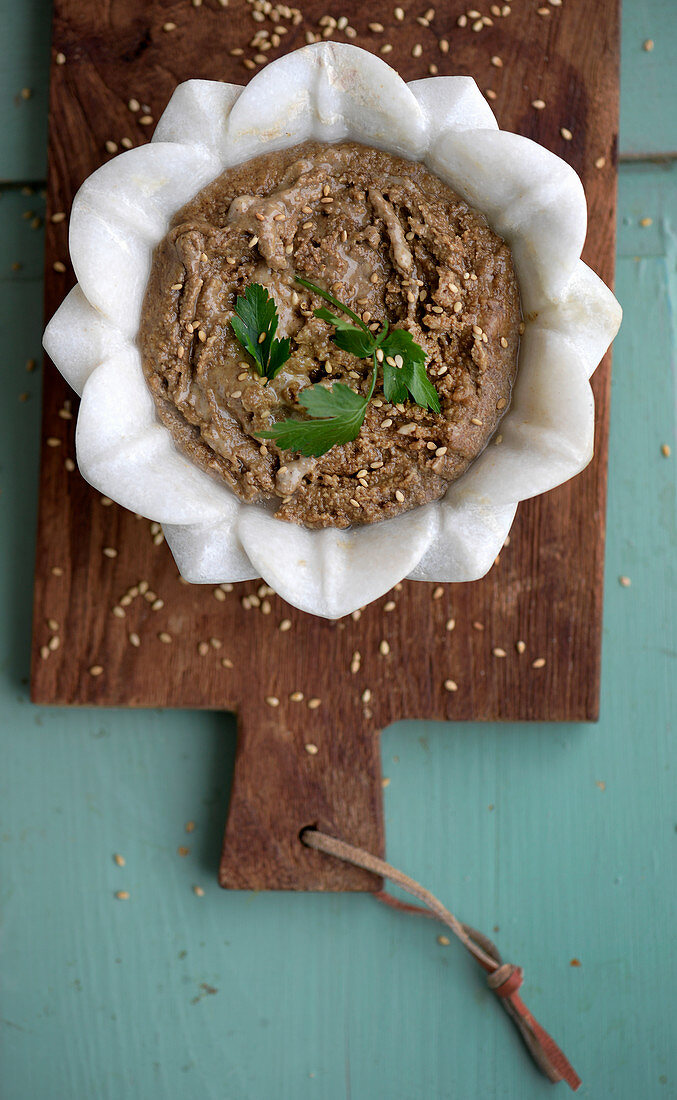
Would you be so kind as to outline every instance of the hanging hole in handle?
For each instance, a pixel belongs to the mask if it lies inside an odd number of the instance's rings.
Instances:
[[[304,833],[311,831],[318,831],[319,827],[319,822],[315,821],[304,826],[299,830],[298,837],[299,840],[304,847],[311,847],[307,845],[304,839]]]

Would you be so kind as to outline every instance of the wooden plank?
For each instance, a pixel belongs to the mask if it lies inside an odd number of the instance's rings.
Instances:
[[[380,600],[358,618],[329,624],[288,608],[274,595],[269,616],[242,606],[241,596],[256,593],[256,584],[239,585],[220,603],[209,589],[181,585],[165,545],[155,546],[147,523],[114,506],[106,507],[77,474],[64,472],[64,456],[73,454],[74,422],[58,418],[59,409],[72,394],[50,365],[46,369],[43,436],[60,438],[61,447],[44,448],[41,479],[32,682],[33,700],[50,703],[225,708],[255,714],[255,735],[265,695],[277,695],[276,729],[297,728],[321,750],[314,759],[316,784],[324,774],[323,755],[335,740],[354,737],[358,756],[374,760],[367,747],[380,728],[399,718],[587,720],[598,716],[609,380],[608,358],[594,376],[597,405],[596,458],[583,475],[552,493],[520,506],[509,546],[487,578],[473,585],[443,586],[442,599],[432,599],[432,585],[406,582],[396,594],[397,611],[385,614]],[[456,26],[461,4],[448,3],[427,29],[415,23],[413,8],[403,24],[396,24],[388,4],[344,5],[357,31],[355,43],[374,50],[392,42],[388,59],[406,79],[425,76],[431,63],[442,73],[474,74],[481,88],[496,93],[492,101],[501,125],[535,138],[571,162],[583,178],[588,196],[590,229],[584,257],[608,283],[613,277],[618,73],[618,13],[616,0],[605,0],[591,22],[582,7],[553,8],[546,18],[526,6],[478,32]],[[257,28],[247,3],[227,7],[119,3],[111,20],[107,8],[56,0],[53,49],[63,51],[67,64],[52,67],[49,211],[68,211],[76,187],[105,157],[105,141],[128,137],[138,145],[150,136],[126,104],[134,96],[157,118],[178,81],[193,76],[245,83],[249,73],[228,49],[245,45]],[[68,260],[66,222],[48,225],[46,314],[52,314],[73,278],[53,272],[54,259]],[[157,613],[139,596],[120,620],[110,612],[126,589],[144,578],[165,603]],[[68,643],[42,661],[46,606],[62,623]],[[284,35],[284,49],[297,48],[325,10],[315,1],[304,8],[305,21]],[[315,711],[287,700],[296,689],[323,700]],[[360,791],[343,786],[344,804],[337,825],[349,827],[349,807]],[[224,643],[200,658],[197,643],[213,636]],[[298,776],[311,765],[299,739]],[[373,803],[379,770],[374,764],[367,804]],[[377,814],[373,824],[373,851],[382,845]],[[362,653],[359,673],[350,672],[354,651]],[[387,28],[382,36],[367,29],[375,19]],[[131,629],[142,638],[138,650],[127,642]],[[293,628],[282,635],[276,627],[287,616]],[[414,42],[424,45],[421,59],[410,56]],[[528,645],[520,658],[513,645],[521,637]],[[445,36],[452,44],[444,55],[436,42]],[[494,645],[506,649],[507,659],[492,657]],[[546,657],[545,668],[532,670],[534,657]],[[157,639],[164,630],[174,637],[170,646]],[[455,693],[443,688],[448,677],[459,685]],[[382,638],[390,643],[388,657],[378,651]],[[536,97],[546,102],[544,111],[530,107]],[[360,698],[367,687],[373,694],[367,707]],[[86,671],[95,664],[104,668],[97,678]],[[330,799],[334,775],[319,801]],[[571,142],[561,137],[561,126],[573,132]],[[224,654],[233,661],[233,670],[221,666]],[[107,546],[119,551],[114,559],[103,555]],[[161,29],[169,19],[177,24],[174,32]],[[453,616],[456,629],[444,629]]]

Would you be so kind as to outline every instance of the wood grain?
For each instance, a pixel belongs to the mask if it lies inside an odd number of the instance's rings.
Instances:
[[[194,707],[237,710],[241,727],[238,776],[249,774],[252,787],[233,797],[226,852],[232,854],[239,839],[256,858],[224,859],[222,878],[229,886],[364,889],[362,872],[318,869],[314,852],[299,855],[292,839],[310,818],[328,822],[347,839],[382,851],[377,732],[399,718],[594,720],[598,714],[610,361],[608,357],[594,376],[597,416],[595,459],[581,476],[547,495],[520,505],[508,546],[487,578],[472,585],[446,585],[436,600],[432,584],[410,583],[364,610],[361,617],[330,624],[289,608],[275,595],[266,606],[244,607],[241,598],[257,594],[257,583],[241,584],[219,601],[211,588],[183,586],[165,545],[154,543],[148,522],[109,505],[63,464],[74,452],[74,422],[57,415],[72,394],[49,362],[45,369],[43,437],[59,438],[61,446],[43,448],[35,588],[32,696],[37,703]],[[483,90],[497,93],[492,102],[501,126],[534,138],[568,160],[583,178],[589,203],[589,233],[583,258],[608,282],[613,281],[618,83],[618,0],[599,2],[592,20],[586,5],[552,8],[548,17],[525,5],[477,33],[456,25],[463,8],[455,0],[438,11],[429,29],[416,24],[417,7],[396,25],[389,4],[373,3],[367,9],[351,0],[342,6],[358,33],[353,42],[371,50],[392,43],[387,59],[407,79],[425,76],[431,63],[442,73],[473,74]],[[78,184],[107,157],[105,142],[129,137],[135,145],[148,140],[153,127],[139,122],[145,109],[156,120],[178,82],[192,76],[246,83],[250,73],[228,50],[246,46],[255,30],[273,24],[253,22],[250,5],[232,0],[231,6],[118,2],[102,6],[55,0],[53,54],[64,52],[66,64],[52,64],[48,200],[49,212],[68,211]],[[45,311],[50,317],[74,279],[52,270],[55,259],[67,263],[67,221],[48,225]],[[284,52],[304,44],[306,31],[316,29],[324,7],[315,1],[304,6],[304,21],[284,35]],[[157,612],[139,595],[118,619],[111,611],[128,588],[145,579],[164,604]],[[45,615],[59,619],[64,644],[45,661],[39,654],[48,637]],[[268,859],[258,847],[277,826],[284,832]],[[315,710],[287,698],[294,690],[322,700]],[[266,774],[271,779],[270,798],[251,799]],[[201,656],[197,646],[211,637],[222,643]],[[132,96],[145,106],[135,114],[126,106]],[[368,22],[382,21],[385,33],[370,33]],[[128,643],[131,630],[142,639],[139,649]],[[361,653],[359,672],[351,672],[355,650]],[[452,44],[447,55],[437,45],[442,36]],[[275,709],[262,701],[271,694],[281,701]],[[424,47],[420,59],[410,55],[416,41]],[[514,649],[518,638],[527,643],[522,657]],[[383,638],[391,645],[387,657],[378,650]],[[292,620],[289,632],[277,629],[283,618]],[[449,693],[443,685],[451,677],[459,689]],[[492,656],[496,645],[507,651],[506,659]],[[397,602],[395,611],[383,611],[388,597]],[[547,104],[540,112],[530,105],[537,97]],[[543,669],[531,668],[536,657],[547,659]],[[97,678],[87,670],[96,664],[104,669]]]

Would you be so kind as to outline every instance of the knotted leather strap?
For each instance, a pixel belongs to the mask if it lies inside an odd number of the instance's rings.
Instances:
[[[438,919],[448,927],[488,975],[488,984],[518,1029],[530,1054],[543,1074],[553,1083],[563,1080],[576,1092],[582,1082],[560,1048],[535,1019],[519,996],[523,978],[522,968],[503,962],[497,948],[487,937],[457,920],[430,891],[389,864],[365,851],[312,828],[307,828],[301,832],[301,840],[307,846],[363,868],[391,881],[423,903],[424,907],[404,903],[384,892],[374,895],[381,901],[399,910]]]

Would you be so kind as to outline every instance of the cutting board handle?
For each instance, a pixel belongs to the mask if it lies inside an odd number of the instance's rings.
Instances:
[[[238,737],[233,781],[219,875],[220,885],[229,889],[333,891],[376,891],[383,882],[375,875],[303,846],[298,835],[309,824],[382,857],[384,853],[384,837],[379,734],[366,729],[363,714],[341,715],[340,725],[320,708],[309,710],[305,702],[282,701],[276,707],[256,700],[238,711]]]

